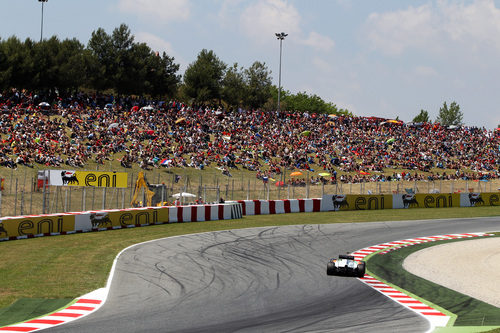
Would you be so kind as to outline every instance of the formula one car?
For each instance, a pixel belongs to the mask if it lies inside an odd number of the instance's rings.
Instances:
[[[333,258],[328,262],[327,267],[327,275],[356,277],[360,278],[364,277],[365,273],[365,261],[356,261],[352,255],[345,255],[341,254],[337,259]]]

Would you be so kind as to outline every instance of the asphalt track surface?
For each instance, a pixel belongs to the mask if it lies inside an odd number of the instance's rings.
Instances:
[[[473,219],[308,225],[256,228],[197,234],[163,239],[136,246],[122,253],[118,261],[107,301],[99,310],[81,319],[47,330],[49,332],[349,332],[426,332],[430,327],[426,320],[365,285],[355,278],[326,276],[326,264],[330,257],[379,243],[414,237],[454,233],[500,231],[500,218],[479,218]]]

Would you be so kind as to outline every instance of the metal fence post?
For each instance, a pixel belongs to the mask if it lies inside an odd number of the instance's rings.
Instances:
[[[17,200],[18,184],[18,180],[16,177],[15,186],[15,195],[14,212],[14,216],[18,215],[17,214]]]
[[[86,209],[86,187],[83,187],[82,196],[82,211],[85,211]]]
[[[45,214],[46,210],[46,195],[47,185],[45,179],[43,181],[43,187],[42,210],[42,214]]]
[[[106,194],[106,187],[103,187],[102,205],[102,210],[105,210]]]
[[[250,192],[250,180],[248,180],[247,193],[246,200],[249,200]]]

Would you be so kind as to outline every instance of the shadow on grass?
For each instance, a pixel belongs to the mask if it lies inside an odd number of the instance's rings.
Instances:
[[[66,306],[68,304],[74,300],[72,299],[51,299],[29,298],[20,298],[7,308],[0,309],[0,327],[10,325],[48,314]]]

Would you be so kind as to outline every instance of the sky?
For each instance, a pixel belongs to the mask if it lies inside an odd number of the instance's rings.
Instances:
[[[180,64],[180,75],[194,61],[202,49],[211,50],[228,65],[235,64],[248,68],[256,61],[265,63],[271,73],[273,84],[278,86],[280,47],[275,32],[284,32],[288,34],[282,45],[281,86],[292,93],[304,92],[317,95],[326,101],[347,109],[357,116],[373,116],[411,121],[422,109],[428,111],[431,121],[435,120],[443,103],[459,103],[465,125],[494,129],[500,124],[500,0],[426,0],[289,0],[84,0],[50,0],[44,4],[43,37],[76,38],[86,45],[93,31],[102,28],[109,34],[122,23],[128,25],[137,42],[145,42],[152,50],[164,52],[175,58],[174,62]],[[35,0],[0,0],[0,38],[5,39],[14,35],[21,39],[40,39],[42,3]]]

